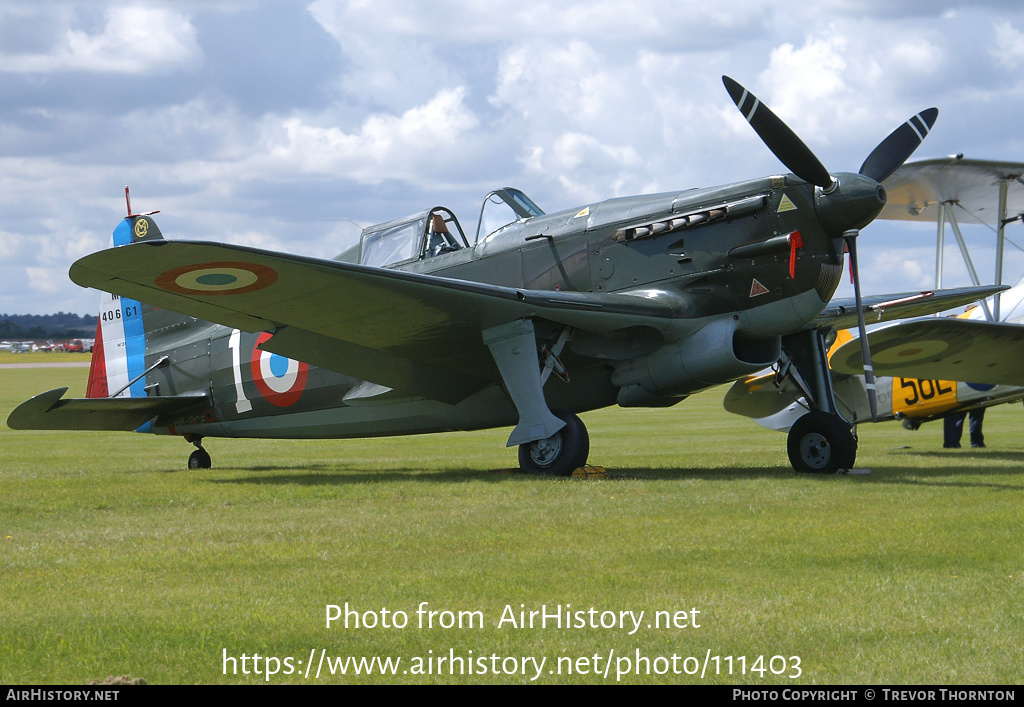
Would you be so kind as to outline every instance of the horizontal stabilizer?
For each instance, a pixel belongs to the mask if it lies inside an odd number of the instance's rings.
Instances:
[[[8,417],[7,424],[11,429],[26,430],[109,430],[130,431],[135,430],[158,415],[182,412],[194,408],[200,409],[208,406],[207,395],[134,398],[123,397],[105,398],[61,399],[69,388],[63,387],[39,394],[18,406]]]

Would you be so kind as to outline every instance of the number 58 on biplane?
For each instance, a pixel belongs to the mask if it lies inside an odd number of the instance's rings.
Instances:
[[[179,436],[196,445],[188,466],[210,467],[202,439],[220,437],[332,438],[399,435],[508,426],[524,470],[565,475],[586,462],[590,439],[577,413],[607,406],[671,406],[695,392],[761,370],[789,351],[789,371],[827,380],[821,337],[806,328],[826,306],[839,283],[847,248],[855,262],[857,232],[872,221],[887,201],[882,182],[918,147],[938,116],[934,108],[916,115],[877,145],[858,172],[832,174],[782,121],[734,80],[723,77],[731,98],[759,136],[792,173],[710,188],[613,199],[547,215],[520,191],[506,187],[488,195],[471,241],[453,212],[441,207],[364,230],[359,244],[331,261],[218,243],[164,240],[151,215],[130,213],[114,232],[115,247],[77,260],[69,274],[76,283],[108,292],[86,399],[63,399],[64,388],[41,394],[17,407],[7,422],[12,428],[136,430]],[[851,426],[838,415],[827,382],[818,389],[809,431],[841,450],[852,440]],[[978,291],[955,291],[909,307],[918,314],[977,300]],[[495,221],[495,207],[508,215]]]

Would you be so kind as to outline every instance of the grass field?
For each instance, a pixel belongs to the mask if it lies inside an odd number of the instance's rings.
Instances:
[[[269,682],[313,683],[309,656],[402,657],[396,675],[328,675],[326,663],[317,683],[531,682],[535,668],[504,675],[437,675],[436,657],[484,658],[500,671],[513,665],[490,656],[546,659],[538,683],[614,683],[617,670],[632,669],[622,682],[784,684],[1020,684],[1024,678],[1024,410],[1018,405],[993,408],[986,417],[987,450],[942,450],[940,425],[931,424],[912,434],[894,424],[862,426],[858,465],[873,470],[868,476],[806,477],[790,471],[783,437],[721,410],[721,390],[705,393],[669,410],[608,410],[584,415],[592,440],[591,462],[607,467],[612,478],[603,481],[538,478],[507,471],[516,464],[514,451],[504,449],[507,430],[390,439],[309,442],[206,440],[215,468],[200,472],[183,470],[191,446],[178,439],[133,434],[0,431],[0,683],[65,684],[127,674],[155,683],[264,683],[251,656],[291,658]],[[524,610],[645,611],[640,628],[520,628],[498,623],[507,605]],[[17,402],[61,384],[83,394],[86,369],[0,370],[0,410],[3,420]],[[347,604],[361,612],[407,612],[406,628],[324,626],[326,606]],[[483,626],[418,628],[416,609],[423,601],[434,611],[481,612]],[[700,627],[647,628],[655,611],[692,611]],[[688,655],[708,663],[704,678],[689,675]],[[414,674],[416,658],[434,658],[433,675]],[[651,675],[634,673],[637,655],[649,659]],[[683,675],[652,673],[668,667],[673,654]],[[224,674],[224,655],[234,657],[238,674]]]
[[[86,363],[91,361],[91,353],[51,352],[13,353],[9,351],[0,351],[0,364],[24,363],[41,364],[60,362],[82,362]]]

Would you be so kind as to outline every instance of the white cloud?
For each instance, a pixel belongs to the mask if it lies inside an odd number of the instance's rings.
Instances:
[[[1015,68],[1024,63],[1024,33],[1016,29],[1009,21],[997,21],[995,25],[995,38],[996,48],[992,50],[992,54],[998,62],[1008,68]]]
[[[524,3],[519,0],[495,0],[485,3],[474,0],[436,0],[430,4],[405,0],[317,0],[308,7],[314,18],[339,39],[371,31],[382,36],[393,35],[403,38],[430,38],[438,43],[501,42],[532,37],[547,41],[553,38],[563,42],[581,38],[600,39],[604,43],[637,45],[668,42],[678,44],[683,33],[688,44],[700,43],[707,34],[749,26],[773,10],[773,5],[759,0],[736,0],[726,6],[710,4],[702,0],[636,0],[626,11],[618,0],[593,0],[589,2],[546,2]]]
[[[7,259],[12,257],[21,250],[21,242],[22,238],[20,234],[4,231],[0,231],[0,258]]]
[[[530,151],[527,160],[528,168],[542,174],[555,177],[569,198],[577,202],[592,202],[622,193],[626,184],[634,181],[637,173],[642,171],[642,159],[631,146],[605,146],[593,137],[578,133],[566,133],[556,139],[548,151],[539,146]]]
[[[149,72],[160,73],[178,68],[194,66],[200,60],[201,54],[196,38],[196,31],[187,15],[172,9],[157,7],[111,7],[105,13],[105,24],[101,32],[93,34],[69,27],[59,42],[46,54],[0,54],[0,70],[21,73],[83,72],[138,74]]]
[[[289,117],[275,125],[268,140],[267,157],[254,157],[256,163],[265,162],[299,173],[310,175],[342,175],[347,178],[373,183],[388,179],[404,179],[417,182],[444,175],[460,158],[460,140],[478,125],[478,119],[465,105],[465,88],[442,89],[428,103],[409,109],[400,115],[376,114],[367,117],[357,131],[348,133],[337,127],[325,127],[311,123],[301,117]]]
[[[67,279],[66,269],[56,268],[27,267],[26,270],[29,280],[29,285],[32,290],[38,293],[49,294],[59,293],[62,290]]]
[[[761,82],[767,86],[765,100],[770,101],[770,107],[805,140],[826,145],[834,133],[836,125],[835,116],[847,112],[846,106],[851,103],[852,91],[847,81],[846,40],[834,27],[818,36],[812,36],[799,48],[787,43],[771,51],[769,66],[761,76]]]
[[[612,0],[523,3],[519,0],[358,1],[322,0],[297,4],[152,0],[5,0],[0,8],[0,68],[8,89],[0,114],[0,255],[9,292],[30,292],[25,268],[56,271],[64,282],[57,296],[33,297],[32,309],[66,308],[78,289],[66,279],[66,266],[80,251],[106,245],[111,228],[125,212],[120,189],[131,183],[136,210],[164,209],[158,218],[167,237],[200,237],[312,254],[345,239],[309,216],[350,216],[368,225],[441,202],[455,209],[471,232],[483,193],[504,183],[523,188],[549,211],[614,196],[719,184],[785,171],[731,105],[718,77],[725,72],[748,86],[792,127],[831,170],[854,170],[889,131],[925,106],[938,105],[943,115],[918,156],[963,152],[979,158],[1020,160],[1016,117],[1024,90],[1014,84],[1013,71],[1024,64],[1024,10],[982,2],[959,5],[953,17],[923,0],[898,5],[880,0],[826,0],[809,6],[741,0],[725,5],[691,0],[638,0],[627,9]],[[872,291],[928,286],[933,276],[933,248],[920,255],[893,251]],[[284,32],[266,38],[284,60],[275,81],[258,74],[242,40],[271,26],[302,28],[301,39]],[[864,240],[864,260],[884,244],[934,242],[934,230],[916,242],[892,225],[890,242]],[[298,99],[280,83],[288,77],[312,88]],[[248,27],[233,43],[223,41],[230,27]],[[250,80],[248,90],[235,90],[240,76]]]

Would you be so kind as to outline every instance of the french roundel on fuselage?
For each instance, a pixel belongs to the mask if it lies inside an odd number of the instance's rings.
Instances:
[[[260,349],[260,345],[271,338],[271,334],[264,332],[258,338],[254,347],[251,362],[253,380],[261,395],[269,402],[279,407],[288,407],[294,405],[300,398],[305,388],[308,375],[308,365],[304,363]]]

